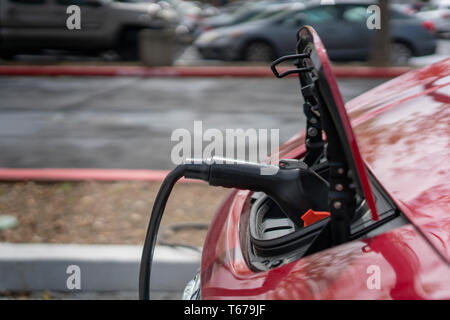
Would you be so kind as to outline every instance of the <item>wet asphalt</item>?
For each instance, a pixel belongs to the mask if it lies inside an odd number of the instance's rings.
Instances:
[[[115,168],[168,169],[174,166],[170,158],[171,150],[178,143],[170,140],[174,129],[183,128],[193,132],[194,121],[202,121],[203,131],[210,128],[225,129],[278,129],[281,143],[304,128],[304,117],[301,111],[301,97],[297,79],[203,78],[173,78],[169,79],[120,77],[115,78],[53,77],[0,77],[0,167],[17,168]],[[345,101],[385,81],[381,79],[374,80],[347,79],[338,81]]]

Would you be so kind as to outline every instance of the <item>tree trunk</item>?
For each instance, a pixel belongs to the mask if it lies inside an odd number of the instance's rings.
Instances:
[[[380,28],[371,30],[375,33],[372,39],[372,45],[370,55],[370,64],[377,66],[385,66],[390,65],[390,27],[389,23],[390,19],[389,0],[378,0],[378,5],[380,9]]]

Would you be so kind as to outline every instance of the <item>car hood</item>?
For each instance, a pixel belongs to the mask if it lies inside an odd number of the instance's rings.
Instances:
[[[263,20],[259,20],[250,22],[246,22],[238,24],[231,26],[222,27],[214,29],[212,30],[221,34],[229,34],[237,32],[241,32],[243,33],[250,32],[254,30],[257,30],[264,26],[265,26],[270,23],[270,19],[261,19]]]
[[[346,105],[362,156],[370,170],[396,203],[399,208],[435,248],[450,262],[450,183],[450,75],[450,58],[420,70],[412,71],[382,85],[352,100]]]

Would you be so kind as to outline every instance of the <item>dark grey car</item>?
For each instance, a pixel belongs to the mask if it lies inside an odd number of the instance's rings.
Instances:
[[[368,60],[372,38],[375,32],[367,27],[367,20],[370,15],[367,9],[371,2],[337,1],[335,5],[322,5],[318,2],[308,4],[299,9],[282,11],[277,15],[267,19],[214,30],[204,33],[196,40],[195,45],[204,58],[231,60],[269,61],[279,56],[294,53],[296,31],[303,25],[309,25],[315,28],[326,46],[330,58],[335,61],[362,60]],[[422,21],[412,16],[391,8],[391,31],[393,62],[400,64],[405,63],[412,56],[423,56],[435,53],[437,43],[434,34],[423,25]]]
[[[0,0],[0,58],[11,58],[14,54],[39,52],[40,50],[51,49],[71,51],[96,53],[108,50],[116,50],[124,59],[135,59],[137,55],[137,37],[139,30],[161,28],[170,22],[170,18],[165,16],[166,12],[158,5],[147,0]],[[80,30],[69,30],[67,22],[70,15],[67,11],[71,5],[76,5],[80,10]]]

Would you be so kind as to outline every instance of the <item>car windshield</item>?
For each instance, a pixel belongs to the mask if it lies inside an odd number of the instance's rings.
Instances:
[[[273,17],[283,14],[281,13],[286,14],[284,13],[289,12],[289,10],[278,10],[268,9],[264,11],[255,15],[246,21],[253,21],[265,19],[272,17]]]
[[[235,21],[236,22],[242,22],[247,20],[254,16],[259,14],[264,10],[263,7],[257,6],[247,6],[235,12],[230,16],[231,20]]]
[[[280,23],[290,18],[300,11],[301,10],[297,10],[288,9],[284,10],[271,17],[271,20],[276,23]]]

